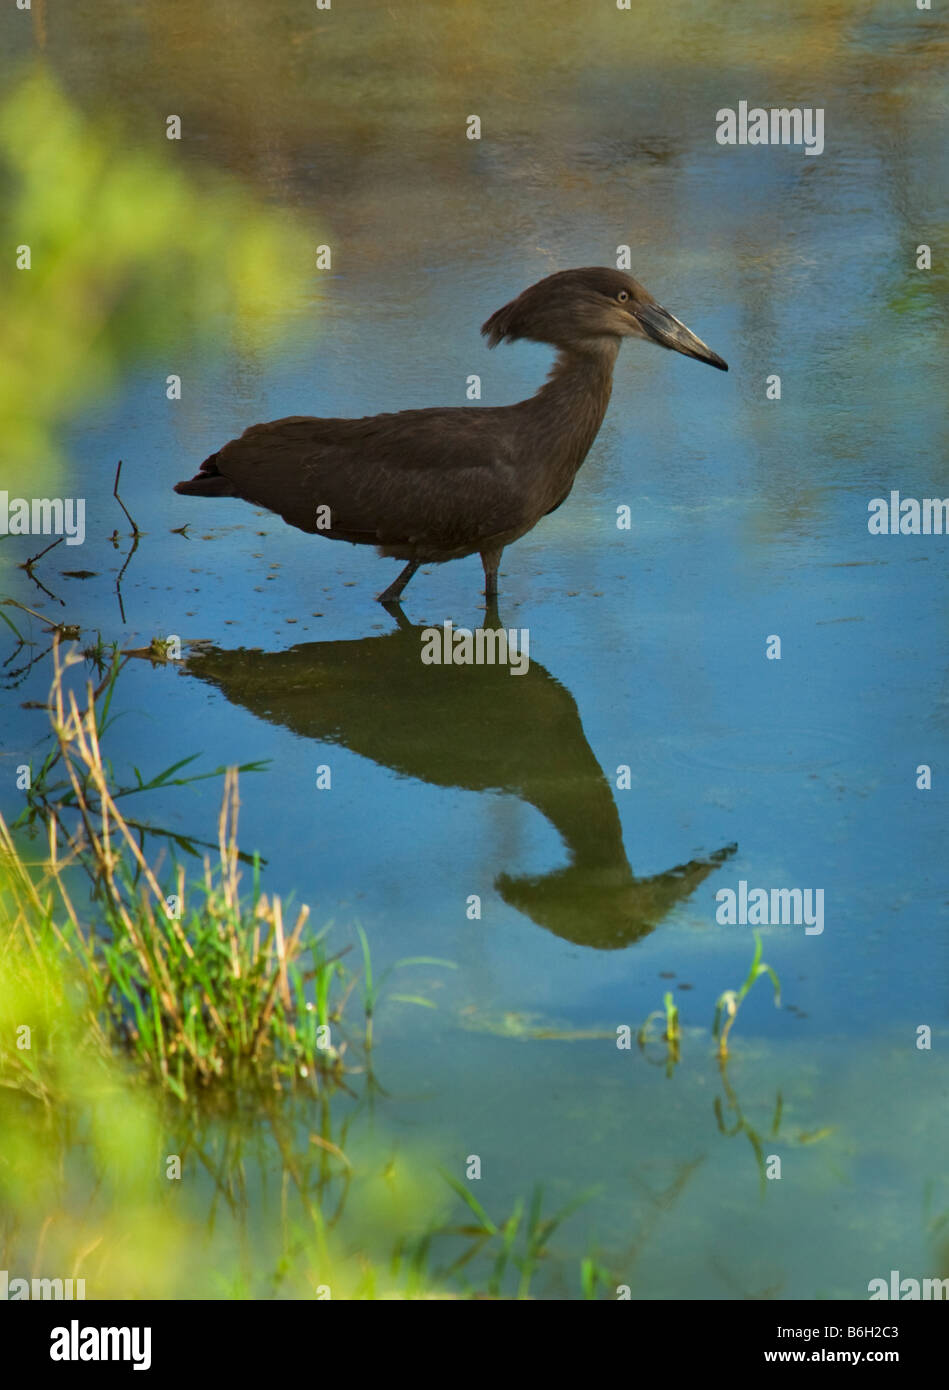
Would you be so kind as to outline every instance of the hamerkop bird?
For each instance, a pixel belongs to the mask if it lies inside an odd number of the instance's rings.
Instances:
[[[523,338],[555,346],[559,355],[547,383],[531,398],[513,405],[416,409],[350,420],[295,416],[253,426],[205,460],[195,478],[176,484],[175,492],[206,497],[235,496],[272,511],[297,528],[332,539],[377,546],[380,554],[406,560],[405,568],[378,599],[394,604],[418,567],[481,553],[487,598],[496,599],[498,567],[502,551],[564,502],[601,425],[611,394],[613,369],[622,338],[642,338],[727,371],[727,363],[660,305],[637,281],[618,270],[595,267],[558,272],[536,283],[491,316],[481,328],[490,345]]]

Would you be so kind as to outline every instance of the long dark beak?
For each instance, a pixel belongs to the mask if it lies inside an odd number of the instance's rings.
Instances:
[[[633,312],[645,332],[658,344],[706,363],[724,371],[728,370],[727,363],[684,325],[660,305],[654,303],[647,305],[637,305]]]

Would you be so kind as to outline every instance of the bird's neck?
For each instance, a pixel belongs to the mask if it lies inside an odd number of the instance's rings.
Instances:
[[[598,432],[610,400],[613,370],[620,341],[612,338],[592,342],[588,351],[561,349],[546,384],[525,404],[534,435],[546,444],[546,457],[552,477],[567,487],[583,462]]]

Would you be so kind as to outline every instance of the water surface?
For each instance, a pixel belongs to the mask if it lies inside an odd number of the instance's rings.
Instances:
[[[576,1294],[576,1260],[593,1247],[624,1269],[635,1297],[860,1297],[878,1275],[947,1275],[934,1224],[945,1208],[947,960],[943,769],[949,756],[945,536],[871,537],[866,504],[893,489],[917,498],[949,495],[945,450],[945,258],[944,21],[900,5],[683,4],[668,15],[486,5],[364,6],[312,16],[290,3],[147,9],[84,0],[45,18],[45,63],[77,113],[114,113],[125,151],[170,159],[194,183],[225,170],[260,207],[295,217],[307,258],[287,268],[287,302],[250,316],[226,301],[178,335],[173,314],[155,342],[118,340],[113,381],[46,419],[61,451],[60,488],[88,499],[86,544],[52,552],[35,570],[53,598],[17,569],[27,542],[3,543],[4,591],[39,611],[129,645],[178,633],[189,657],[178,669],[131,665],[120,682],[113,759],[154,769],[195,752],[203,765],[268,760],[242,783],[241,843],[265,856],[267,888],[307,902],[344,935],[363,925],[379,969],[409,955],[449,958],[458,969],[417,968],[411,979],[438,1011],[391,1002],[378,1020],[378,1062],[387,1092],[373,1118],[383,1146],[421,1138],[458,1177],[473,1152],[484,1161],[478,1200],[498,1213],[539,1179],[559,1202],[595,1185],[599,1191],[565,1229],[546,1295]],[[500,612],[506,626],[530,629],[531,672],[421,667],[418,630],[430,623],[482,621],[479,559],[421,570],[406,591],[402,626],[372,601],[396,571],[369,551],[314,540],[241,503],[175,497],[170,487],[247,423],[288,414],[345,415],[464,401],[468,375],[480,375],[484,404],[515,402],[541,385],[552,353],[528,344],[487,352],[478,325],[517,291],[558,267],[613,263],[620,244],[631,246],[633,274],[731,364],[728,377],[635,342],[622,348],[609,415],[565,505],[503,556]],[[717,925],[715,892],[750,885],[824,889],[826,929],[765,928],[765,957],[783,981],[780,1011],[763,981],[742,1006],[725,1089],[708,1032],[718,994],[744,980],[754,947],[749,927]],[[826,151],[718,147],[714,112],[739,100],[826,109]],[[38,663],[8,698],[1,745],[8,766],[42,756],[45,716],[20,704],[44,698],[49,671]],[[679,1067],[614,1045],[618,1025],[637,1028],[671,988],[687,1028]],[[149,803],[156,821],[198,834],[214,825],[219,787],[208,781]],[[128,529],[110,494],[119,457],[123,497],[144,533],[115,594]],[[784,1168],[765,1188],[739,1112]],[[184,114],[181,147],[163,140],[165,111]],[[915,247],[931,241],[938,268],[916,271]],[[333,270],[317,272],[310,248],[332,245]],[[464,139],[468,113],[482,115],[482,141]],[[782,400],[766,400],[766,374],[781,374]],[[914,1046],[920,1024],[934,1029],[932,1052]],[[916,790],[918,765],[933,767],[932,790]],[[170,372],[182,376],[182,400],[165,398]],[[32,44],[23,26],[11,43],[25,61]],[[781,661],[765,659],[770,636],[781,636]]]

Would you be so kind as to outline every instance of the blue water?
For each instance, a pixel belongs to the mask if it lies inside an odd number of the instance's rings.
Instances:
[[[896,489],[915,498],[949,496],[944,444],[945,321],[913,265],[918,241],[943,242],[945,150],[934,140],[932,70],[945,28],[888,6],[876,6],[881,32],[854,16],[841,32],[808,10],[815,55],[807,71],[781,69],[768,38],[784,9],[752,6],[730,65],[717,72],[701,44],[611,55],[601,23],[571,76],[538,60],[539,102],[501,92],[495,123],[479,150],[441,151],[443,102],[402,115],[395,78],[358,179],[333,141],[308,155],[281,107],[273,122],[282,162],[263,179],[269,199],[320,221],[340,247],[333,274],[315,273],[266,346],[222,315],[212,351],[171,343],[65,425],[66,494],[86,496],[88,536],[80,557],[59,549],[36,569],[63,607],[8,567],[4,589],[27,605],[132,645],[178,633],[192,658],[173,669],[132,662],[120,682],[112,758],[153,770],[194,752],[204,766],[267,759],[242,780],[241,843],[266,857],[266,887],[306,902],[348,940],[359,921],[380,970],[407,956],[443,956],[458,968],[405,967],[405,980],[438,1002],[434,1012],[390,1002],[378,1020],[379,1063],[389,1093],[376,1118],[391,1134],[423,1135],[460,1177],[468,1153],[483,1155],[479,1200],[499,1211],[540,1179],[561,1202],[594,1184],[600,1191],[562,1240],[565,1261],[594,1244],[628,1272],[635,1297],[856,1297],[890,1268],[933,1276],[941,1260],[925,1207],[927,1184],[943,1182],[949,968],[944,844],[949,715],[943,634],[948,585],[944,536],[870,536],[867,503]],[[554,268],[613,262],[618,244],[633,245],[633,274],[731,364],[728,376],[638,343],[623,346],[608,416],[567,504],[503,555],[500,610],[505,626],[530,629],[531,676],[460,685],[469,672],[434,672],[423,693],[411,657],[419,634],[401,632],[372,598],[397,572],[370,551],[317,541],[238,501],[175,497],[170,486],[249,422],[298,413],[342,416],[463,402],[467,375],[480,374],[484,404],[515,402],[541,385],[552,353],[526,344],[487,352],[477,328],[493,309]],[[709,1030],[718,994],[743,982],[753,951],[751,928],[716,924],[716,891],[749,885],[824,889],[825,931],[765,927],[763,952],[782,980],[782,1009],[760,980],[736,1022],[729,1080],[784,1174],[764,1186],[747,1138],[718,1132],[712,1101],[723,1092]],[[717,147],[714,110],[741,98],[827,107],[826,152]],[[606,1038],[574,1042],[500,1036],[504,1015],[567,1031],[636,1029],[672,988],[687,1036],[673,1076]],[[408,624],[479,625],[483,610],[476,557],[418,573],[403,598]],[[209,781],[149,801],[156,822],[213,838],[219,785]],[[3,756],[20,763],[42,748],[44,714],[16,707],[46,694],[42,665],[19,686],[3,730]],[[110,495],[119,456],[123,499],[145,533],[122,579],[123,624],[112,584],[123,557],[107,539],[124,521]],[[711,56],[727,42],[732,5],[707,5]],[[190,162],[215,161],[214,130],[227,114],[203,93],[208,140]],[[604,869],[561,874],[602,835]],[[227,158],[249,180],[262,178],[240,140]],[[464,90],[459,111],[490,109],[488,93]],[[780,1136],[766,1137],[778,1091],[785,1107]],[[165,400],[164,378],[181,373],[183,400]],[[932,1052],[915,1049],[920,1024],[934,1029]],[[767,374],[781,374],[782,399],[766,400]],[[542,809],[549,794],[563,810],[558,829]],[[916,790],[919,764],[932,767],[932,790]],[[332,790],[316,789],[318,766],[331,767]],[[619,506],[632,508],[631,531],[616,528]],[[703,865],[676,885],[670,870]],[[547,1295],[569,1287],[555,1270]]]

